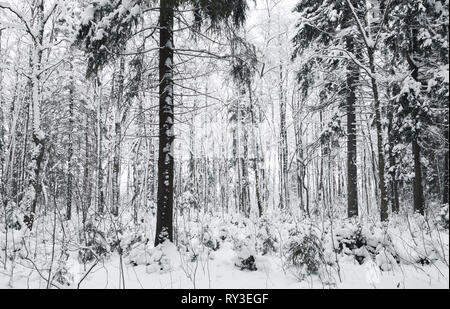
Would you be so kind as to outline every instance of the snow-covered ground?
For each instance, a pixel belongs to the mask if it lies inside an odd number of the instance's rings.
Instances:
[[[362,289],[369,288],[449,288],[449,240],[448,229],[441,225],[439,219],[427,220],[420,216],[415,217],[397,216],[387,226],[376,223],[341,220],[323,222],[284,214],[271,214],[255,221],[237,216],[226,215],[222,217],[203,214],[198,216],[178,216],[175,244],[167,243],[155,249],[148,232],[154,221],[144,222],[136,227],[130,224],[114,228],[115,233],[96,234],[91,232],[92,241],[89,249],[68,236],[72,227],[56,229],[55,248],[52,259],[53,238],[51,232],[37,229],[33,234],[23,229],[9,234],[8,241],[8,260],[4,268],[5,234],[1,234],[2,260],[0,275],[0,288],[46,288],[50,279],[52,288],[110,288],[180,289],[209,288],[259,289],[342,288]],[[83,259],[81,252],[95,252],[89,258]]]
[[[242,271],[234,266],[232,253],[227,249],[220,249],[217,253],[212,255],[210,260],[199,264],[196,273],[192,268],[192,274],[187,274],[186,269],[181,266],[179,257],[174,256],[176,267],[168,271],[154,271],[151,266],[140,266],[124,265],[124,281],[121,277],[120,259],[116,256],[96,266],[80,285],[82,289],[98,288],[113,289],[122,288],[124,283],[126,288],[133,289],[191,289],[195,288],[212,289],[230,288],[237,289],[265,289],[336,288],[359,289],[382,288],[390,289],[403,288],[414,288],[425,289],[430,288],[449,289],[449,267],[441,263],[430,266],[401,265],[394,271],[382,272],[376,269],[370,264],[360,265],[355,261],[344,261],[340,264],[341,281],[337,273],[333,274],[333,282],[324,282],[316,275],[300,282],[293,273],[288,270],[283,269],[281,260],[276,257],[256,257],[259,262],[257,271]],[[43,279],[32,269],[21,266],[16,266],[14,278],[10,278],[6,270],[0,271],[0,288],[46,288],[48,282]],[[79,264],[74,263],[70,271],[77,283],[85,273]],[[77,288],[76,284],[66,288]]]

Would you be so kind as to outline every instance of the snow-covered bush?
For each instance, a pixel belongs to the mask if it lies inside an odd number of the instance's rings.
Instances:
[[[336,232],[336,237],[338,244],[337,253],[349,256],[353,256],[356,261],[361,265],[366,263],[368,261],[375,261],[381,270],[387,271],[395,267],[400,261],[397,253],[394,247],[390,236],[387,229],[381,225],[376,225],[368,223],[363,224],[359,222],[347,221]]]
[[[12,207],[7,208],[6,213],[5,220],[6,218],[6,223],[9,229],[21,230],[23,223],[17,210],[17,207],[15,207],[15,203],[11,203]]]
[[[337,230],[336,234],[336,238],[338,242],[338,253],[348,255],[352,255],[357,260],[360,265],[364,263],[365,259],[369,256],[369,252],[374,253],[376,248],[372,246],[377,244],[368,245],[368,241],[361,225],[349,222],[341,228]]]
[[[256,271],[258,270],[256,266],[256,260],[254,256],[252,255],[247,258],[242,258],[238,257],[238,263],[235,263],[235,266],[239,268],[240,268],[241,271],[246,270],[252,271]]]
[[[84,247],[79,250],[78,257],[81,263],[85,263],[90,262],[98,258],[106,256],[111,251],[111,247],[109,243],[105,234],[96,226],[91,222],[87,222],[85,227],[86,239],[86,243]]]
[[[278,250],[278,238],[274,229],[273,222],[267,217],[265,216],[261,218],[258,228],[257,241],[257,246],[258,252],[262,252],[263,255],[274,253]]]
[[[439,221],[442,226],[446,229],[448,230],[449,228],[449,206],[450,205],[447,204],[443,205],[439,214]]]
[[[294,266],[297,270],[297,275],[301,280],[307,276],[314,275],[318,274],[321,266],[325,264],[323,252],[324,250],[321,240],[312,232],[300,238],[295,238],[290,241],[288,247],[288,261],[290,265]]]

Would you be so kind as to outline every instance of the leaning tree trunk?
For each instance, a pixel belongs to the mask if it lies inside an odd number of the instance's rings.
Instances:
[[[45,135],[41,127],[40,104],[40,92],[41,74],[42,50],[44,26],[44,1],[42,0],[37,4],[36,11],[36,17],[34,30],[34,43],[32,63],[32,74],[31,78],[32,94],[33,131],[32,135],[34,146],[31,157],[28,186],[26,190],[25,204],[27,213],[24,217],[24,222],[30,230],[32,229],[36,210],[37,201],[39,193],[39,175],[44,154],[44,145]]]
[[[357,84],[359,80],[359,68],[352,62],[348,64],[347,71],[347,94],[346,101],[347,123],[347,199],[347,204],[348,216],[349,218],[358,216],[358,198],[357,175],[357,150],[356,127],[356,118],[355,109]],[[346,39],[346,47],[349,53],[354,53],[355,45],[353,37],[349,36]]]
[[[157,218],[155,244],[157,246],[167,240],[173,242],[173,205],[174,163],[173,143],[175,138],[174,133],[174,102],[173,59],[174,52],[173,39],[174,7],[172,1],[161,1],[160,14],[160,40],[159,63],[159,80],[160,84],[159,93],[160,98],[159,109],[159,148],[158,171]]]

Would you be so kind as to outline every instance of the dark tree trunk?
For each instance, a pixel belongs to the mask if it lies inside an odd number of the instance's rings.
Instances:
[[[168,0],[166,1],[161,1],[160,14],[160,41],[159,64],[160,97],[159,112],[159,151],[158,172],[157,221],[155,243],[155,247],[167,240],[173,242],[173,202],[174,164],[173,143],[175,138],[173,129],[174,121],[174,110],[173,93],[174,89],[173,76],[173,38],[174,6],[173,1]]]
[[[358,199],[357,176],[357,151],[356,128],[356,118],[355,109],[357,84],[359,80],[359,69],[353,62],[348,64],[346,109],[347,115],[347,192],[348,190],[347,196],[348,216],[349,218],[358,216]],[[353,53],[355,48],[354,40],[350,35],[346,39],[346,47],[349,52]]]
[[[444,179],[443,204],[448,204],[449,202],[449,153],[448,148],[445,155],[444,168]],[[448,132],[447,134],[447,139],[448,137]]]
[[[447,139],[447,149],[445,154],[444,165],[444,179],[443,198],[443,204],[448,204],[449,202],[449,148],[448,150],[449,144],[449,134],[448,121],[448,117],[447,120],[447,124],[446,122],[447,127],[445,133],[445,135]]]
[[[419,142],[419,132],[414,132],[412,139],[412,149],[414,157],[414,173],[415,175],[413,183],[414,210],[414,211],[418,212],[423,215],[425,207],[424,202],[423,190],[422,177],[421,154],[421,150]],[[419,69],[416,64],[416,61],[413,59],[414,55],[418,49],[418,45],[417,41],[418,31],[417,29],[413,29],[410,44],[410,48],[409,53],[407,56],[408,63],[412,73],[411,76],[415,81],[419,81]],[[417,118],[416,117],[416,112],[414,112],[415,108],[413,106],[413,119]],[[415,103],[413,102],[409,104],[411,105]]]
[[[414,173],[415,175],[413,183],[414,189],[413,187],[414,203],[414,211],[419,213],[423,215],[424,213],[424,204],[423,191],[422,178],[421,157],[421,153],[420,146],[418,142],[418,138],[415,136],[412,142],[412,148],[414,156]]]

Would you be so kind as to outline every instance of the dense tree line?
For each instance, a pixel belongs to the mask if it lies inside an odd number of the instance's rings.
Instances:
[[[0,198],[5,229],[35,228],[36,223],[57,212],[62,223],[75,222],[82,242],[88,245],[90,228],[100,229],[103,221],[140,223],[148,216],[156,216],[155,245],[174,240],[174,221],[178,215],[237,213],[247,217],[260,217],[269,211],[300,212],[305,216],[378,218],[386,222],[393,213],[417,212],[425,216],[433,204],[448,204],[448,1],[406,1],[300,0],[293,6],[279,0],[256,1],[234,0],[112,0],[108,1],[56,0],[0,1]],[[250,21],[247,17],[248,7],[256,5],[259,9]],[[289,20],[285,12],[297,12],[296,20]]]

